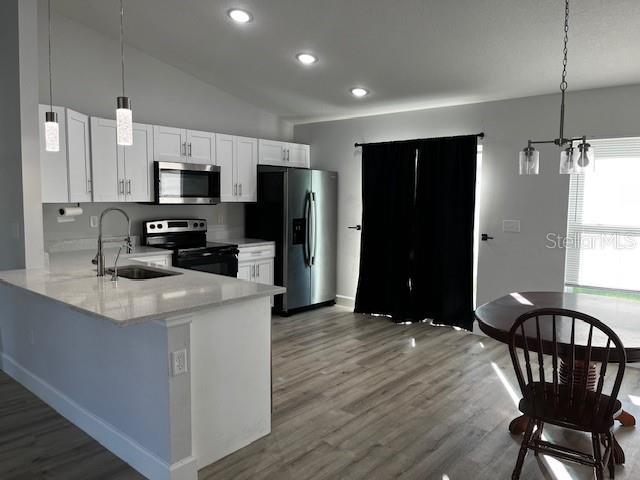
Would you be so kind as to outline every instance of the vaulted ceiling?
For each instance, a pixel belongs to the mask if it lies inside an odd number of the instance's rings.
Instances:
[[[557,91],[561,72],[564,2],[560,0],[126,0],[126,42],[147,53],[194,76],[294,122],[346,117],[542,94]],[[640,2],[636,0],[572,0],[569,51],[569,89],[584,89],[640,82]],[[57,12],[114,38],[119,38],[118,0],[54,0]],[[242,26],[231,22],[225,13],[232,7],[246,8],[253,16],[253,22]],[[306,67],[295,61],[295,53],[308,50],[320,58],[316,64]],[[350,96],[349,89],[357,84],[369,88],[372,94],[359,100]]]

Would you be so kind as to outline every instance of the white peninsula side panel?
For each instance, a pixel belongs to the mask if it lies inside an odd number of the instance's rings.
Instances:
[[[192,318],[190,336],[191,340],[192,436],[193,455],[197,460],[198,469],[202,468],[270,433],[271,425],[271,314],[270,297],[263,297],[236,304],[221,306],[204,317],[198,314]]]

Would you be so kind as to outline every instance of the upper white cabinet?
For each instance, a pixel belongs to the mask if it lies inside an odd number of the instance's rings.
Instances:
[[[179,162],[205,164],[215,164],[215,134],[213,133],[182,129],[171,127],[157,126],[153,126],[154,159],[157,161],[168,162]]]
[[[61,107],[54,107],[53,110],[58,114],[60,147],[59,152],[47,152],[45,148],[44,135],[44,114],[51,108],[45,105],[39,105],[40,142],[41,184],[42,203],[60,203],[91,202],[92,196],[89,133],[89,125],[87,116],[73,110]]]
[[[154,160],[165,162],[185,162],[186,154],[186,130],[177,128],[160,126],[153,126],[154,152]]]
[[[259,164],[263,165],[267,165],[291,167],[306,168],[310,168],[310,148],[308,145],[260,139],[259,142]]]
[[[152,201],[151,185],[153,150],[153,126],[134,123],[133,128],[134,141],[132,146],[118,146],[116,142],[116,124],[114,120],[91,117],[91,134],[92,164],[94,179],[94,202],[147,202]]]
[[[242,137],[220,134],[216,134],[216,164],[221,168],[221,202],[255,202],[257,198],[257,172],[258,140],[254,138]]]
[[[216,164],[215,150],[216,144],[215,138],[217,136],[213,133],[190,130],[186,130],[187,153],[188,163],[207,164]]]

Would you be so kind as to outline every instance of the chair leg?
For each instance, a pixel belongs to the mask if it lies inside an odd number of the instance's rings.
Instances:
[[[592,440],[593,450],[595,462],[595,472],[597,480],[604,480],[604,468],[602,460],[602,456],[600,438],[600,434],[592,433]]]
[[[529,447],[529,443],[531,439],[534,427],[536,422],[533,420],[529,420],[524,435],[521,445],[516,465],[512,474],[512,480],[519,480],[523,465],[526,454]]]
[[[537,458],[539,455],[539,445],[538,443],[541,439],[543,431],[544,423],[545,422],[539,421],[537,423],[537,427],[535,437],[535,443],[534,454]]]
[[[615,476],[615,464],[613,448],[614,448],[613,437],[612,432],[608,432],[606,436],[607,438],[608,447],[610,451],[609,453],[608,464],[609,477],[614,480]]]

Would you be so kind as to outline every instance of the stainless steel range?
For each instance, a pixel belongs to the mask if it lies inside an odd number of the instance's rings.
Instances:
[[[237,277],[238,265],[238,246],[233,244],[206,242],[207,222],[203,219],[174,219],[172,220],[153,220],[144,222],[143,242],[147,246],[173,250],[173,266],[188,269],[234,277]]]

